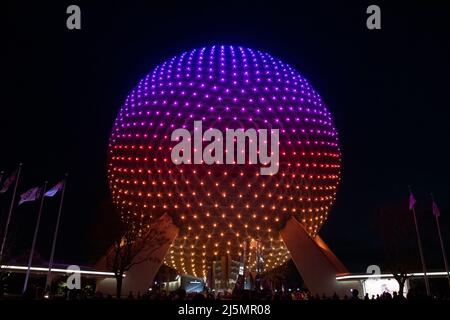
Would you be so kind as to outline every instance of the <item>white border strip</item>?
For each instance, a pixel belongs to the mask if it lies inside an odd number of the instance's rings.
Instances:
[[[340,281],[345,280],[352,280],[357,279],[361,280],[371,278],[393,278],[393,274],[362,274],[360,275],[348,275],[338,276],[337,275],[336,280]],[[447,272],[427,272],[428,277],[429,276],[447,276]],[[408,276],[411,277],[423,277],[425,273],[409,273]]]
[[[58,268],[52,268],[51,271],[57,273],[65,273],[63,274],[72,273],[77,273],[89,275],[108,276],[114,276],[116,275],[112,272],[95,271],[81,270],[70,270]],[[29,268],[24,266],[6,265],[1,265],[0,268],[1,269],[16,271],[24,271],[28,269]],[[39,267],[31,267],[30,270],[35,271],[37,271],[48,272],[49,268]]]

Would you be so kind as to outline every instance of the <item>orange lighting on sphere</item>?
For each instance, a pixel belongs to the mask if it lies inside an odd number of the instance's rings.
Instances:
[[[228,253],[232,260],[247,259],[247,267],[256,268],[256,251],[264,270],[269,270],[283,263],[289,258],[289,254],[278,232],[291,215],[302,223],[311,235],[315,235],[323,224],[334,201],[340,178],[341,158],[337,135],[329,112],[319,95],[295,69],[266,53],[246,48],[230,46],[213,46],[186,52],[167,61],[157,67],[138,84],[127,97],[114,124],[109,145],[108,176],[114,203],[120,208],[123,220],[137,222],[144,226],[167,212],[181,231],[165,258],[165,263],[184,273],[205,277],[212,260]],[[171,135],[177,128],[184,128],[193,134],[193,121],[202,121],[203,130],[215,128],[224,132],[228,129],[279,129],[279,171],[272,175],[263,175],[260,170],[264,165],[252,163],[238,164],[196,164],[192,163],[174,164],[170,154],[177,142],[171,140]],[[203,141],[203,149],[210,142]]]

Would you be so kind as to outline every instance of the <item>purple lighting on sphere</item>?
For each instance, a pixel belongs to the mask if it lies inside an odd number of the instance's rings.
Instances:
[[[143,227],[167,212],[181,229],[164,262],[183,273],[205,277],[213,260],[227,254],[235,261],[241,261],[245,250],[248,267],[269,270],[289,260],[289,253],[278,233],[288,218],[295,217],[311,235],[316,235],[325,221],[334,201],[340,179],[341,157],[337,135],[330,114],[320,96],[300,74],[290,66],[264,52],[236,46],[212,46],[185,52],[159,65],[138,84],[127,97],[115,121],[109,144],[108,177],[114,202],[120,210],[124,221],[136,223]],[[203,130],[214,128],[224,132],[228,129],[279,129],[279,170],[277,174],[265,176],[260,174],[260,165],[250,164],[174,164],[171,160],[171,150],[178,143],[170,140],[174,129],[185,128],[193,135],[194,121],[202,121]],[[264,259],[257,261],[255,250],[259,250]]]

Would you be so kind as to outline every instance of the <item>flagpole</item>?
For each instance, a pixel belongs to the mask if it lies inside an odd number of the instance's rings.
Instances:
[[[435,214],[433,211],[433,214],[435,217],[437,228],[439,238],[442,252],[444,262],[445,270],[449,284],[450,287],[450,276],[449,271],[446,254],[444,244],[441,233],[440,225],[439,220],[439,214]],[[431,194],[433,205],[435,205],[434,198],[432,194]]]
[[[27,270],[23,289],[22,294],[25,294],[26,290],[27,290],[28,282],[30,274],[31,266],[33,258],[36,241],[40,223],[41,215],[43,207],[45,196],[46,189],[48,181],[45,181],[44,186],[42,190],[41,198],[38,216],[37,218],[35,230],[31,249],[29,257]]]
[[[440,228],[439,218],[437,216],[435,217],[439,236],[441,247],[442,252],[444,261],[445,269],[447,276],[449,284],[450,287],[450,277],[448,265],[443,241]]]
[[[48,271],[46,281],[45,289],[50,288],[51,284],[51,270],[53,266],[53,262],[56,244],[59,227],[63,203],[65,192],[66,184],[68,175],[66,174],[64,179],[59,208],[56,223],[53,240],[49,263]]]
[[[18,185],[22,166],[22,162],[21,164],[20,162],[16,179],[12,198],[6,223],[2,242],[0,252],[0,264],[2,261],[4,252],[4,248],[7,240],[7,235],[14,205],[14,203],[16,195]]]
[[[424,277],[425,284],[427,295],[427,296],[431,296],[428,278],[426,271],[426,266],[422,248],[420,235],[418,226],[417,221],[415,209],[415,205],[413,204],[411,209],[412,209],[415,226],[419,251]],[[412,192],[410,187],[410,193],[412,196]]]

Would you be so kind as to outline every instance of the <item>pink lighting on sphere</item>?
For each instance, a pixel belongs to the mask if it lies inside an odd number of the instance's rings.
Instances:
[[[255,268],[259,262],[263,270],[269,270],[283,263],[289,258],[289,254],[278,233],[288,218],[293,216],[302,223],[311,235],[315,235],[326,220],[335,198],[341,170],[341,156],[337,135],[330,113],[319,95],[295,69],[264,52],[236,46],[214,46],[191,50],[162,63],[140,81],[127,97],[115,121],[109,144],[108,173],[110,187],[114,202],[120,210],[124,221],[138,223],[143,227],[167,212],[181,231],[165,259],[165,263],[184,273],[205,277],[212,260],[227,254],[234,260],[242,260],[245,246],[256,243],[264,259],[258,262],[252,250],[247,251],[246,258],[249,266]],[[204,129],[215,128],[224,132],[228,129],[279,129],[279,171],[273,175],[260,175],[260,164],[174,164],[171,160],[171,150],[178,143],[171,140],[171,133],[178,128],[188,129],[193,136],[193,121],[202,121]]]

